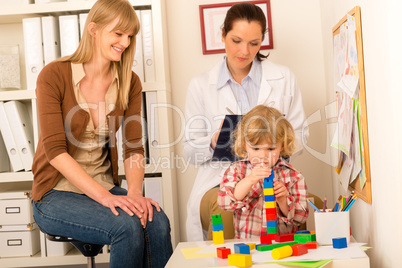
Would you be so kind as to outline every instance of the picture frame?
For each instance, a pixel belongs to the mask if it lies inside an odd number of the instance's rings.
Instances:
[[[226,14],[230,7],[233,5],[242,2],[231,2],[227,3],[223,3],[203,5],[199,5],[200,18],[202,45],[203,55],[210,54],[225,53],[224,43],[222,41],[222,28]],[[270,0],[263,0],[259,1],[247,1],[261,7],[263,11],[266,16],[267,26],[267,31],[265,34],[264,40],[261,47],[261,50],[268,49],[273,49],[273,40],[270,3]]]

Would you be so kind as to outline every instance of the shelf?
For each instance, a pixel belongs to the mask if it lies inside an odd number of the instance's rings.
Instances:
[[[81,11],[89,11],[89,10],[95,2],[94,0],[81,0],[83,1],[63,2],[59,2],[36,4],[14,5],[3,5],[0,11],[0,23],[16,23],[21,22],[23,18],[33,17],[38,15],[45,16],[51,14],[61,15],[65,15],[74,13],[75,14]],[[130,1],[134,7],[147,6],[151,5],[152,0],[131,0]]]
[[[33,180],[33,175],[31,171],[27,171],[29,172],[4,172],[0,173],[0,183],[5,183],[24,182],[32,182]]]
[[[18,100],[22,100],[35,99],[36,97],[35,90],[3,90],[5,91],[0,91],[0,101]]]
[[[61,256],[41,257],[41,251],[31,257],[20,257],[0,258],[0,267],[55,267],[61,265],[61,257],[63,265],[72,265],[87,264],[87,259],[80,253],[74,248],[68,252],[67,255]],[[109,263],[110,253],[101,253],[95,257],[95,263],[99,264],[102,263]]]

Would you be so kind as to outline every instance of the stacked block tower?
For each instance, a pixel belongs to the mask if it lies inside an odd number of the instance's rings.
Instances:
[[[223,225],[221,215],[217,214],[211,216],[212,224],[212,230],[213,244],[224,244],[224,243]]]
[[[277,226],[276,201],[273,188],[274,173],[272,169],[271,174],[268,178],[264,178],[263,188],[264,186],[265,207],[266,215],[267,231],[267,235],[269,239],[274,240],[275,236],[277,232]]]

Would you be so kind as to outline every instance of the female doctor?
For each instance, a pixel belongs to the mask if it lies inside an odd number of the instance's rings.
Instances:
[[[254,106],[262,104],[273,107],[282,112],[294,128],[300,152],[308,136],[308,127],[303,125],[305,118],[300,91],[294,74],[286,67],[278,65],[266,60],[267,56],[262,55],[259,51],[266,31],[266,19],[261,9],[256,5],[244,2],[232,6],[227,12],[222,31],[222,40],[225,45],[226,54],[222,61],[207,72],[192,79],[189,85],[186,101],[186,131],[183,151],[187,161],[200,167],[187,204],[187,214],[186,229],[188,241],[195,241],[207,239],[212,239],[211,215],[221,213],[225,238],[234,238],[233,213],[221,210],[216,204],[219,184],[230,162],[212,162],[211,160],[219,133],[221,123],[228,109],[238,114],[245,114]]]

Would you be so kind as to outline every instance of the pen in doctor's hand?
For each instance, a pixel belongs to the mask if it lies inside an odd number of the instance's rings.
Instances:
[[[234,115],[234,114],[227,106],[226,109],[229,113],[229,114]]]

